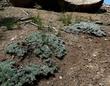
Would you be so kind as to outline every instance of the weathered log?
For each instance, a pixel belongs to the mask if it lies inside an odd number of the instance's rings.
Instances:
[[[102,5],[104,1],[105,0],[10,0],[10,1],[14,6],[25,7],[30,7],[34,6],[35,2],[36,3],[40,5],[45,9],[52,9],[59,10],[63,9],[63,10],[78,11],[86,11],[90,12],[93,11],[97,11]]]
[[[100,8],[102,5],[104,1],[105,0],[66,0],[64,1],[68,2],[68,4],[66,8],[70,10],[79,11],[86,11],[90,12],[97,11],[99,8],[100,10]]]

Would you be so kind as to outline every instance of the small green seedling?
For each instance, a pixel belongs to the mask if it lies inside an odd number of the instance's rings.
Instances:
[[[33,23],[37,24],[39,30],[41,30],[43,28],[43,24],[42,20],[38,14],[37,17],[32,17],[31,19]]]
[[[66,26],[67,26],[72,23],[72,15],[66,14],[68,15],[64,14],[60,17],[59,21],[60,21]]]

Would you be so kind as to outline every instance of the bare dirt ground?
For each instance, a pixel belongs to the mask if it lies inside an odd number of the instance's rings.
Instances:
[[[88,20],[96,21],[100,21],[104,24],[102,26],[105,31],[106,33],[107,31],[107,37],[104,37],[100,38],[92,36],[85,34],[81,34],[77,35],[73,34],[69,34],[62,31],[63,27],[63,25],[61,21],[59,21],[59,19],[62,15],[62,13],[54,12],[50,11],[33,9],[18,8],[12,7],[8,7],[10,8],[6,8],[4,11],[0,11],[0,15],[2,16],[13,17],[26,17],[28,16],[27,12],[31,15],[37,16],[37,14],[39,14],[45,24],[49,24],[51,21],[52,26],[53,26],[60,31],[60,35],[63,40],[65,41],[68,52],[64,59],[62,61],[56,60],[56,62],[60,68],[59,72],[55,74],[55,77],[51,77],[51,78],[40,81],[39,86],[110,86],[110,8],[104,8],[107,9],[107,12],[103,13],[93,13],[95,14],[89,13],[85,13],[69,12],[65,12],[65,14],[71,14],[74,20],[75,17],[82,18]],[[0,59],[8,58],[10,57],[4,54],[4,49],[6,45],[13,41],[18,41],[23,39],[29,34],[33,32],[38,30],[36,27],[30,24],[25,24],[27,25],[22,25],[22,27],[17,29],[18,30],[12,30],[6,31],[0,30],[0,35],[2,36],[0,40]],[[35,62],[35,60],[33,59],[26,59],[24,64],[26,63]]]

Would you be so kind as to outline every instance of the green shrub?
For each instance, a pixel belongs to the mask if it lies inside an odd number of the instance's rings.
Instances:
[[[5,51],[6,54],[14,55],[18,57],[22,57],[26,55],[27,51],[27,50],[26,46],[21,43],[13,43],[9,44],[6,48]]]
[[[11,61],[2,61],[4,62],[0,62],[0,86],[25,86],[34,84],[33,81],[35,81],[37,79],[39,80],[40,78],[39,77],[49,76],[49,74],[54,74],[56,72],[57,68],[55,65],[51,64],[49,64],[49,65],[45,63],[46,64],[40,64],[38,65],[32,64],[22,68],[18,67],[17,69],[14,65],[16,65],[15,62]]]
[[[3,61],[5,62],[0,62],[0,86],[11,86],[13,85],[9,84],[10,79],[17,73],[16,68],[14,68],[13,64],[15,64],[15,62],[7,61]]]
[[[72,25],[66,27],[65,32],[72,33],[86,33],[94,35],[99,37],[106,36],[106,33],[102,30],[100,26],[92,22],[78,22],[80,23],[76,23]]]
[[[45,33],[41,32],[33,32],[32,34],[27,37],[26,38],[23,43],[22,42],[20,43],[13,43],[7,46],[5,50],[6,53],[12,55],[19,56],[17,57],[22,57],[26,55],[28,55],[29,52],[31,55],[33,54],[43,59],[47,59],[53,57],[57,57],[61,59],[66,53],[66,50],[63,40],[62,40],[58,37],[52,34]],[[24,42],[25,45],[23,45]]]
[[[16,25],[17,27],[17,22],[15,18],[7,17],[8,18],[4,18],[0,19],[0,27],[6,27],[7,30],[11,30],[15,28]]]
[[[34,46],[34,49],[33,50],[35,54],[42,58],[48,58],[54,56],[58,57],[59,58],[63,57],[66,53],[65,45],[64,44],[63,40],[62,40],[56,36],[52,34],[50,34],[39,32],[34,32],[36,33],[32,33],[29,37],[26,38],[26,43],[31,46]]]

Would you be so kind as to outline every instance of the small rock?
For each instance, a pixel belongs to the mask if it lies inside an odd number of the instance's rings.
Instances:
[[[103,22],[101,21],[97,21],[94,23],[98,24],[103,25]]]
[[[6,30],[8,28],[5,26],[1,26],[0,28]]]
[[[73,68],[69,68],[72,70],[73,70]]]
[[[17,37],[18,36],[15,36],[11,38],[11,41],[15,40]]]
[[[93,55],[95,58],[98,54],[98,52],[94,52]]]
[[[47,81],[47,85],[48,84],[51,82]]]
[[[64,78],[61,76],[59,76],[60,81],[62,79]]]
[[[106,38],[103,40],[108,41],[108,39]]]

